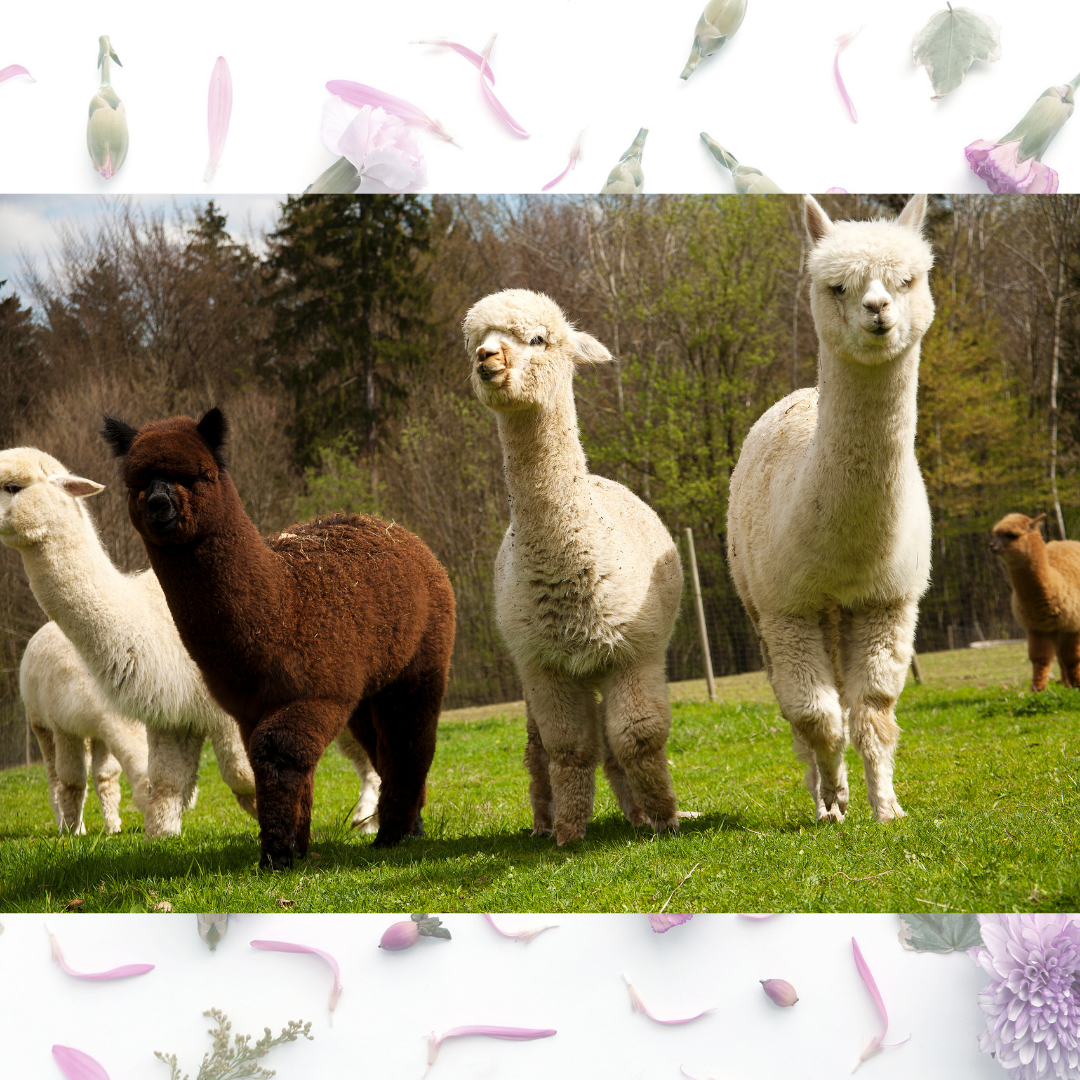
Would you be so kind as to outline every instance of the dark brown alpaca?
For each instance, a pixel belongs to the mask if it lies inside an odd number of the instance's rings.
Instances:
[[[123,463],[130,518],[142,538],[184,644],[200,668],[213,697],[237,720],[254,770],[263,866],[285,868],[308,847],[315,767],[323,752],[347,723],[366,750],[381,778],[376,846],[392,846],[414,831],[423,835],[419,814],[436,742],[436,729],[446,682],[454,635],[454,599],[446,573],[424,543],[406,530],[373,517],[326,516],[263,540],[244,510],[220,454],[226,427],[222,412],[214,408],[197,423],[186,416],[150,423],[138,430],[107,416],[102,433]]]
[[[1031,519],[1020,513],[1011,513],[992,527],[991,548],[1004,558],[1013,587],[1011,602],[1014,616],[1027,633],[1029,658],[1033,666],[1032,689],[1039,692],[1046,687],[1053,658],[1056,650],[1064,685],[1080,688],[1080,543],[1073,541],[1044,541],[1039,525],[1046,514]]]

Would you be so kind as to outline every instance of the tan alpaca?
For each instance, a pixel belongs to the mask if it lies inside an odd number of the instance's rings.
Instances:
[[[664,672],[665,653],[678,611],[683,576],[676,548],[658,516],[622,485],[589,473],[578,431],[572,384],[575,365],[611,361],[610,352],[591,336],[574,330],[556,304],[542,294],[515,289],[488,296],[469,311],[462,325],[473,364],[472,383],[479,399],[496,413],[512,518],[495,564],[496,615],[523,683],[527,715],[527,764],[535,835],[554,833],[559,845],[583,837],[593,809],[596,764],[600,762],[626,816],[635,826],[648,821],[656,831],[677,830],[677,812],[664,749],[671,722]]]
[[[929,581],[931,521],[925,488],[914,452],[920,340],[932,321],[934,308],[928,282],[933,253],[921,234],[926,197],[914,196],[896,221],[833,222],[809,195],[803,207],[810,241],[811,305],[819,341],[818,388],[796,391],[770,408],[748,433],[731,480],[728,519],[728,557],[733,580],[757,630],[768,675],[784,716],[792,726],[796,754],[808,764],[806,779],[819,820],[842,821],[850,798],[843,754],[849,738],[863,758],[871,808],[880,823],[903,815],[891,782],[898,731],[894,710],[912,655],[918,601]]]
[[[1012,584],[1011,606],[1016,619],[1027,633],[1029,658],[1033,665],[1032,690],[1039,691],[1045,689],[1056,650],[1063,684],[1080,688],[1080,541],[1044,541],[1039,525],[1046,515],[1042,514],[1033,519],[1019,513],[1010,513],[992,528],[990,547],[1005,560]]]

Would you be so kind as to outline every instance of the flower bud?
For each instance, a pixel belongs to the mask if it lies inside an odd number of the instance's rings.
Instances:
[[[621,157],[619,162],[612,170],[600,194],[641,194],[644,186],[644,177],[641,163],[643,151],[648,129],[641,128],[633,143]]]
[[[112,49],[108,36],[102,36],[99,40],[99,65],[102,70],[102,84],[90,103],[87,130],[87,145],[95,169],[106,179],[111,178],[121,167],[128,149],[128,134],[125,107],[111,85],[110,60],[120,61]]]
[[[784,980],[776,979],[760,980],[766,995],[779,1007],[792,1007],[799,999],[793,986]]]
[[[757,169],[740,164],[737,159],[704,131],[699,134],[711,154],[718,163],[731,171],[736,193],[742,195],[783,194],[783,190],[773,181]]]
[[[430,916],[425,913],[413,913],[409,920],[396,923],[389,927],[382,937],[379,947],[391,951],[398,951],[409,948],[423,936],[451,939],[450,931],[441,926],[441,921],[438,917]]]
[[[740,27],[746,12],[747,0],[709,0],[697,24],[691,54],[680,77],[685,80],[695,71],[702,59],[712,54],[724,44],[728,37],[732,36]]]

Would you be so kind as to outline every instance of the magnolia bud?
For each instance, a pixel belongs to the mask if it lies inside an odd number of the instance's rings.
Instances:
[[[766,995],[779,1007],[792,1007],[799,999],[793,986],[784,980],[776,979],[760,980]]]
[[[99,38],[99,65],[102,70],[102,84],[90,103],[87,130],[87,145],[94,167],[104,178],[109,179],[120,169],[128,149],[128,134],[125,107],[111,85],[110,60],[120,64],[107,35]]]
[[[383,935],[379,947],[391,951],[398,951],[409,948],[423,936],[451,939],[450,932],[442,926],[439,918],[425,914],[413,913],[409,920],[396,923],[390,926]]]

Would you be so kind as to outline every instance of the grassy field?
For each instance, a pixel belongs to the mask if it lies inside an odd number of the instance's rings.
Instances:
[[[925,656],[925,686],[907,685],[897,711],[903,731],[896,766],[896,787],[909,818],[883,827],[870,819],[859,758],[851,752],[852,805],[842,826],[816,826],[788,733],[762,674],[720,680],[721,702],[707,703],[702,684],[680,684],[672,689],[674,724],[668,747],[680,808],[701,814],[684,822],[680,837],[659,840],[626,824],[599,773],[596,812],[585,841],[559,850],[552,840],[530,838],[522,710],[515,704],[449,714],[442,723],[425,816],[428,837],[382,852],[346,827],[358,788],[352,768],[332,747],[317,771],[312,851],[293,871],[274,875],[257,871],[257,826],[236,807],[208,751],[203,760],[198,806],[185,817],[183,838],[147,842],[141,837],[142,821],[124,792],[124,833],[106,838],[93,793],[87,798],[87,836],[58,838],[49,813],[43,767],[0,772],[0,909],[60,911],[74,901],[86,911],[152,910],[165,902],[175,911],[326,910],[457,911],[659,910],[812,911],[1077,910],[1080,905],[1079,801],[1080,693],[1053,685],[1040,696],[1024,692],[1028,671],[1022,647],[1014,645]]]

